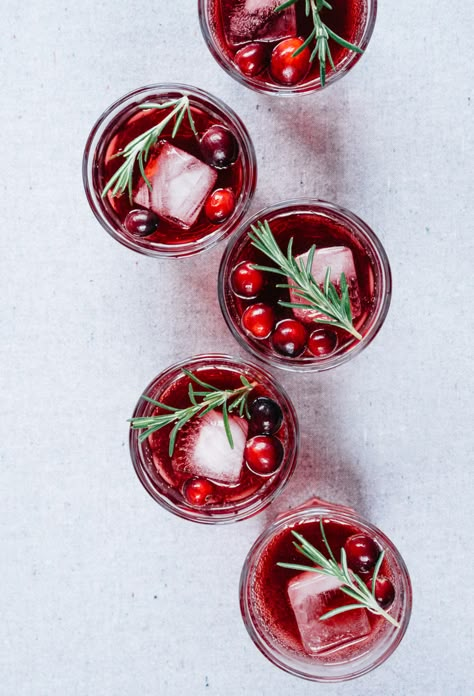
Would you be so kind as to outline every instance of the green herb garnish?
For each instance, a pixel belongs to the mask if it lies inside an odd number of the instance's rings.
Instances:
[[[172,108],[169,114],[157,124],[135,138],[125,146],[122,151],[115,153],[113,157],[123,156],[125,161],[112,176],[102,191],[102,199],[110,191],[112,197],[120,196],[128,190],[131,202],[132,198],[133,176],[136,163],[140,172],[150,191],[152,186],[145,173],[145,166],[151,149],[157,142],[167,125],[175,118],[175,123],[172,131],[171,138],[175,137],[186,114],[194,136],[198,137],[191,111],[189,99],[186,95],[180,98],[162,103],[145,103],[138,105],[139,109],[165,109]]]
[[[375,588],[376,580],[384,558],[384,550],[380,555],[375,566],[370,590],[360,577],[348,569],[345,549],[341,548],[340,564],[339,565],[327,541],[322,519],[320,523],[321,536],[330,558],[327,558],[301,535],[295,531],[291,532],[298,541],[293,543],[298,552],[310,560],[315,566],[309,566],[278,562],[278,566],[294,570],[314,572],[335,578],[343,583],[339,589],[353,599],[356,603],[342,606],[323,614],[319,619],[323,621],[342,613],[349,611],[363,608],[372,613],[383,617],[397,629],[401,625],[386,611],[377,603],[375,596]]]
[[[331,39],[348,50],[361,54],[363,50],[357,46],[345,40],[330,29],[322,20],[320,14],[323,9],[333,10],[331,4],[325,0],[304,0],[306,16],[312,16],[313,22],[313,29],[302,45],[294,52],[293,57],[297,56],[314,40],[315,44],[310,57],[311,64],[317,56],[319,60],[321,87],[325,86],[327,69],[326,64],[328,59],[333,70],[336,71],[329,44],[329,39]],[[287,0],[277,7],[274,12],[284,11],[292,5],[296,4],[299,0]]]
[[[254,247],[270,258],[277,267],[270,267],[252,264],[256,269],[285,276],[291,280],[292,284],[277,284],[277,287],[291,289],[294,295],[307,303],[278,301],[281,306],[291,308],[314,309],[329,318],[312,318],[314,322],[340,328],[348,332],[358,340],[362,339],[361,334],[354,328],[347,281],[344,272],[340,277],[340,297],[330,278],[331,268],[327,267],[323,288],[319,287],[311,272],[316,246],[311,246],[306,264],[302,259],[298,262],[292,253],[293,237],[288,244],[286,256],[279,247],[273,235],[268,221],[260,222],[250,227],[252,231],[248,233]]]
[[[229,413],[236,411],[240,417],[250,418],[247,402],[249,394],[256,385],[249,382],[244,375],[240,375],[240,379],[243,386],[233,390],[221,390],[201,380],[188,370],[182,368],[182,372],[190,379],[188,391],[190,406],[180,409],[159,402],[145,395],[141,396],[144,400],[168,412],[164,414],[145,417],[136,417],[129,420],[132,429],[143,430],[139,437],[141,443],[153,433],[166,426],[175,423],[169,438],[169,457],[173,455],[176,440],[179,430],[194,417],[202,417],[213,409],[222,408],[222,412],[225,431],[231,448],[233,449],[234,444],[229,421]],[[196,391],[192,383],[204,389]]]

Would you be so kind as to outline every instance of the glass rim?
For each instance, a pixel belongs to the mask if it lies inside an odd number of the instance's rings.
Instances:
[[[391,304],[392,278],[389,261],[385,250],[380,240],[370,227],[353,212],[337,204],[322,199],[310,198],[295,198],[264,208],[245,220],[231,236],[221,260],[218,276],[218,295],[221,311],[228,328],[241,347],[253,356],[268,365],[292,372],[322,372],[344,364],[361,353],[374,339],[382,327]],[[274,353],[268,354],[262,350],[258,350],[248,338],[236,326],[226,298],[225,284],[230,272],[229,263],[236,247],[250,226],[260,219],[283,212],[319,212],[334,213],[338,219],[347,222],[350,230],[356,228],[359,234],[369,245],[380,273],[380,289],[377,294],[378,302],[370,321],[369,329],[362,339],[355,343],[346,351],[315,360],[304,360],[300,358],[287,358]]]
[[[248,77],[241,73],[230,59],[224,55],[217,42],[211,29],[208,17],[208,11],[210,0],[198,0],[198,11],[201,30],[204,40],[211,54],[223,70],[234,79],[245,86],[257,92],[284,97],[290,97],[296,94],[301,95],[313,94],[326,88],[346,75],[359,61],[364,55],[356,53],[351,53],[344,62],[340,69],[331,72],[326,78],[325,86],[321,87],[319,76],[309,82],[291,86],[277,84],[273,85],[260,82],[256,78]],[[365,52],[374,31],[377,13],[377,0],[366,0],[368,7],[367,17],[359,47]]]
[[[116,100],[104,110],[94,124],[87,138],[82,159],[82,177],[86,198],[95,217],[108,234],[125,247],[149,257],[168,258],[181,258],[191,256],[210,249],[227,237],[239,226],[251,203],[257,184],[257,160],[254,146],[246,126],[234,110],[219,98],[203,89],[183,83],[157,83],[143,86],[130,91]],[[153,247],[145,245],[142,240],[135,240],[124,235],[106,217],[103,212],[102,198],[95,192],[93,177],[93,163],[96,151],[110,123],[121,111],[132,105],[139,96],[165,94],[177,92],[209,103],[210,107],[222,112],[235,129],[242,146],[243,186],[236,203],[233,214],[214,231],[201,239],[180,244],[153,243]]]
[[[412,610],[412,585],[406,563],[395,545],[384,532],[356,512],[343,506],[325,506],[322,501],[306,507],[298,507],[280,515],[262,531],[249,549],[242,568],[239,584],[239,600],[242,619],[249,635],[254,644],[270,662],[286,672],[309,681],[333,683],[348,681],[359,677],[377,668],[391,656],[403,639],[410,621]],[[253,619],[249,594],[256,562],[254,557],[262,553],[277,533],[296,522],[315,515],[331,518],[339,521],[362,525],[373,533],[377,540],[381,540],[394,556],[400,573],[404,599],[401,609],[400,628],[389,627],[389,641],[384,650],[366,665],[348,675],[322,675],[310,674],[286,661],[283,654],[277,652],[269,641],[265,639],[263,632],[259,632]],[[355,660],[349,663],[354,665]]]
[[[130,455],[135,472],[139,480],[149,495],[161,506],[178,517],[194,522],[210,525],[216,525],[237,522],[251,517],[263,511],[283,490],[293,474],[297,461],[299,449],[299,424],[294,405],[286,391],[277,379],[263,367],[252,363],[242,358],[220,353],[208,353],[193,356],[177,361],[163,370],[142,390],[142,394],[147,394],[152,392],[156,384],[169,377],[182,367],[191,368],[197,363],[219,363],[226,364],[230,367],[242,366],[253,372],[260,373],[277,393],[285,408],[291,416],[291,423],[288,427],[289,431],[293,433],[294,443],[293,449],[286,456],[278,476],[278,485],[268,491],[264,498],[258,498],[249,504],[242,503],[242,507],[236,512],[218,511],[212,514],[199,509],[187,508],[182,507],[170,500],[160,491],[155,486],[144,468],[138,438],[138,431],[130,428],[129,435],[129,447]],[[139,398],[134,409],[132,418],[140,412],[143,405],[143,399]]]

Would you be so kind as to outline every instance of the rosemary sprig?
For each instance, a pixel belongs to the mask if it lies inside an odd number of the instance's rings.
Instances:
[[[190,406],[180,409],[159,402],[145,395],[141,396],[144,400],[167,412],[163,414],[129,419],[132,429],[144,431],[138,436],[141,443],[153,433],[170,424],[174,424],[169,440],[169,457],[173,455],[176,440],[179,430],[190,420],[195,417],[202,417],[212,410],[221,407],[225,431],[231,448],[233,449],[234,445],[229,419],[229,413],[236,411],[240,417],[250,418],[247,401],[250,392],[255,387],[255,383],[251,384],[244,375],[240,375],[242,387],[232,390],[221,390],[201,380],[188,370],[182,368],[182,372],[190,379],[188,391]],[[192,383],[202,388],[197,391]]]
[[[160,122],[135,138],[126,145],[121,152],[117,152],[113,157],[123,156],[125,160],[108,181],[102,192],[103,199],[110,190],[112,197],[120,196],[127,190],[132,201],[133,172],[137,163],[140,173],[150,190],[152,186],[145,173],[145,166],[151,149],[157,142],[160,136],[168,124],[175,118],[174,126],[172,131],[171,138],[175,137],[186,114],[194,135],[198,137],[190,106],[189,98],[185,95],[180,98],[161,103],[152,103],[147,102],[139,105],[139,109],[156,109],[161,110],[173,107],[169,114],[163,118]]]
[[[313,318],[314,322],[341,328],[359,340],[363,338],[353,325],[353,321],[347,282],[344,272],[340,277],[341,297],[330,279],[331,268],[327,267],[323,288],[319,287],[311,272],[316,246],[310,248],[306,265],[302,259],[298,262],[292,253],[293,238],[291,238],[285,255],[278,245],[273,235],[268,221],[258,221],[256,225],[251,225],[251,230],[248,234],[253,246],[271,259],[277,268],[253,264],[256,269],[285,276],[291,280],[293,284],[277,284],[277,288],[289,288],[297,298],[308,303],[278,301],[281,306],[292,308],[314,309],[329,318]]]
[[[329,555],[328,559],[301,535],[293,530],[292,533],[299,543],[293,542],[294,548],[316,565],[310,566],[278,562],[278,566],[294,570],[314,572],[335,578],[343,583],[339,589],[354,600],[354,604],[344,605],[328,612],[319,617],[322,621],[351,610],[363,608],[372,613],[383,617],[395,627],[399,629],[399,623],[377,603],[375,596],[375,583],[384,558],[384,551],[381,552],[376,564],[370,590],[360,577],[348,569],[345,550],[341,547],[341,557],[339,565],[327,541],[322,518],[320,522],[321,537]]]
[[[323,9],[333,10],[328,0],[304,0],[306,17],[312,15],[313,23],[313,29],[302,45],[292,54],[294,58],[303,51],[314,39],[315,43],[310,59],[311,64],[318,55],[320,67],[320,74],[321,86],[325,87],[327,68],[326,63],[328,59],[333,70],[336,71],[329,44],[329,38],[347,49],[357,53],[363,53],[362,49],[339,36],[326,25],[322,20],[320,14]],[[287,0],[277,7],[274,12],[280,12],[297,3],[299,0]]]

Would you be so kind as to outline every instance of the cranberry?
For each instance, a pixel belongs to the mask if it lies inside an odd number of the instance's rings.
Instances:
[[[279,439],[273,436],[259,435],[248,440],[245,447],[244,453],[244,457],[248,467],[253,473],[263,476],[270,476],[278,469],[281,464],[283,457],[283,447]]]
[[[275,46],[271,55],[270,70],[272,77],[278,82],[285,85],[294,85],[302,80],[308,72],[310,67],[310,51],[307,46],[296,56],[293,54],[301,47],[304,42],[302,38],[290,38],[282,41]]]
[[[379,556],[380,551],[375,541],[369,536],[362,534],[357,534],[348,538],[344,544],[344,548],[346,553],[348,566],[356,573],[365,573],[371,570],[375,565]]]
[[[254,268],[250,262],[244,262],[240,264],[233,270],[231,278],[231,283],[234,293],[241,297],[250,298],[256,297],[260,293],[264,286],[265,282],[264,274],[260,271]]]
[[[230,189],[224,189],[220,188],[213,191],[206,200],[205,207],[205,214],[210,221],[217,224],[224,222],[232,213],[235,207],[235,197],[233,191]]]
[[[381,576],[376,578],[375,587],[375,599],[382,609],[388,609],[394,601],[395,595],[395,590],[393,584],[388,578]],[[372,579],[369,579],[366,584],[370,591],[372,591]]]
[[[333,353],[337,346],[337,335],[331,330],[318,329],[312,332],[309,338],[308,345],[309,350],[315,357],[323,357],[332,353]]]
[[[278,403],[267,397],[262,396],[254,400],[249,407],[250,417],[251,415],[250,425],[252,432],[267,435],[271,435],[278,431],[281,425],[283,418],[283,413]]]
[[[197,506],[202,506],[207,503],[214,492],[214,486],[210,481],[204,478],[193,478],[186,481],[183,487],[183,495],[189,504]]]
[[[232,132],[227,128],[221,125],[213,125],[205,131],[200,141],[201,153],[206,163],[217,169],[225,169],[235,162],[239,153],[239,149],[237,141]]]
[[[272,337],[272,343],[275,350],[281,354],[290,357],[296,357],[301,354],[305,350],[307,342],[307,331],[304,325],[295,319],[285,319],[278,323]]]
[[[159,223],[159,218],[152,210],[134,209],[128,213],[125,219],[125,226],[128,232],[133,235],[143,237],[149,236],[157,230]]]
[[[261,340],[269,337],[273,329],[275,322],[275,317],[273,309],[269,306],[262,303],[257,303],[246,308],[242,316],[242,325],[245,331],[257,339]]]
[[[238,50],[234,58],[237,66],[243,74],[249,77],[254,77],[261,73],[266,67],[268,63],[268,58],[266,46],[262,43],[250,43]]]

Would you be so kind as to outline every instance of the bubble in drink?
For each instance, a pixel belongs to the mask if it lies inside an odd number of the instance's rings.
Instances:
[[[274,42],[282,39],[296,36],[296,17],[294,5],[282,12],[274,13],[275,8],[280,4],[282,0],[222,0],[222,14],[224,21],[224,27],[227,39],[231,45],[238,46],[251,41]]]
[[[313,572],[303,572],[291,580],[288,585],[288,594],[290,603],[294,613],[303,646],[306,652],[311,655],[349,646],[362,640],[370,634],[370,625],[366,610],[362,608],[342,613],[321,622],[320,617],[326,613],[340,606],[354,602],[339,589],[342,584],[338,579]]]
[[[321,288],[324,284],[327,268],[330,267],[330,280],[334,285],[337,291],[340,292],[340,278],[344,272],[348,286],[353,319],[357,318],[361,313],[361,301],[358,280],[352,251],[347,247],[340,246],[338,247],[317,248],[313,260],[311,272],[315,280]],[[321,312],[314,310],[307,310],[300,308],[293,308],[294,316],[301,321],[307,322],[326,317]],[[291,302],[309,304],[303,299],[290,289],[290,296]],[[309,252],[296,257],[298,264],[303,263],[306,267]],[[288,284],[293,282],[288,278]]]
[[[180,430],[172,463],[175,470],[185,472],[189,475],[208,478],[215,482],[230,485],[237,485],[240,479],[244,462],[243,457],[245,444],[247,439],[248,423],[245,419],[229,415],[229,425],[233,441],[233,448],[231,448],[224,426],[224,420],[221,412],[213,410],[202,417],[196,417]]]
[[[151,191],[145,181],[141,181],[133,200],[142,207],[152,210],[160,217],[185,229],[190,228],[196,221],[209,194],[212,190],[218,175],[214,169],[192,155],[168,143],[164,143],[160,146],[158,154],[150,158],[145,170],[146,175],[152,187]]]

